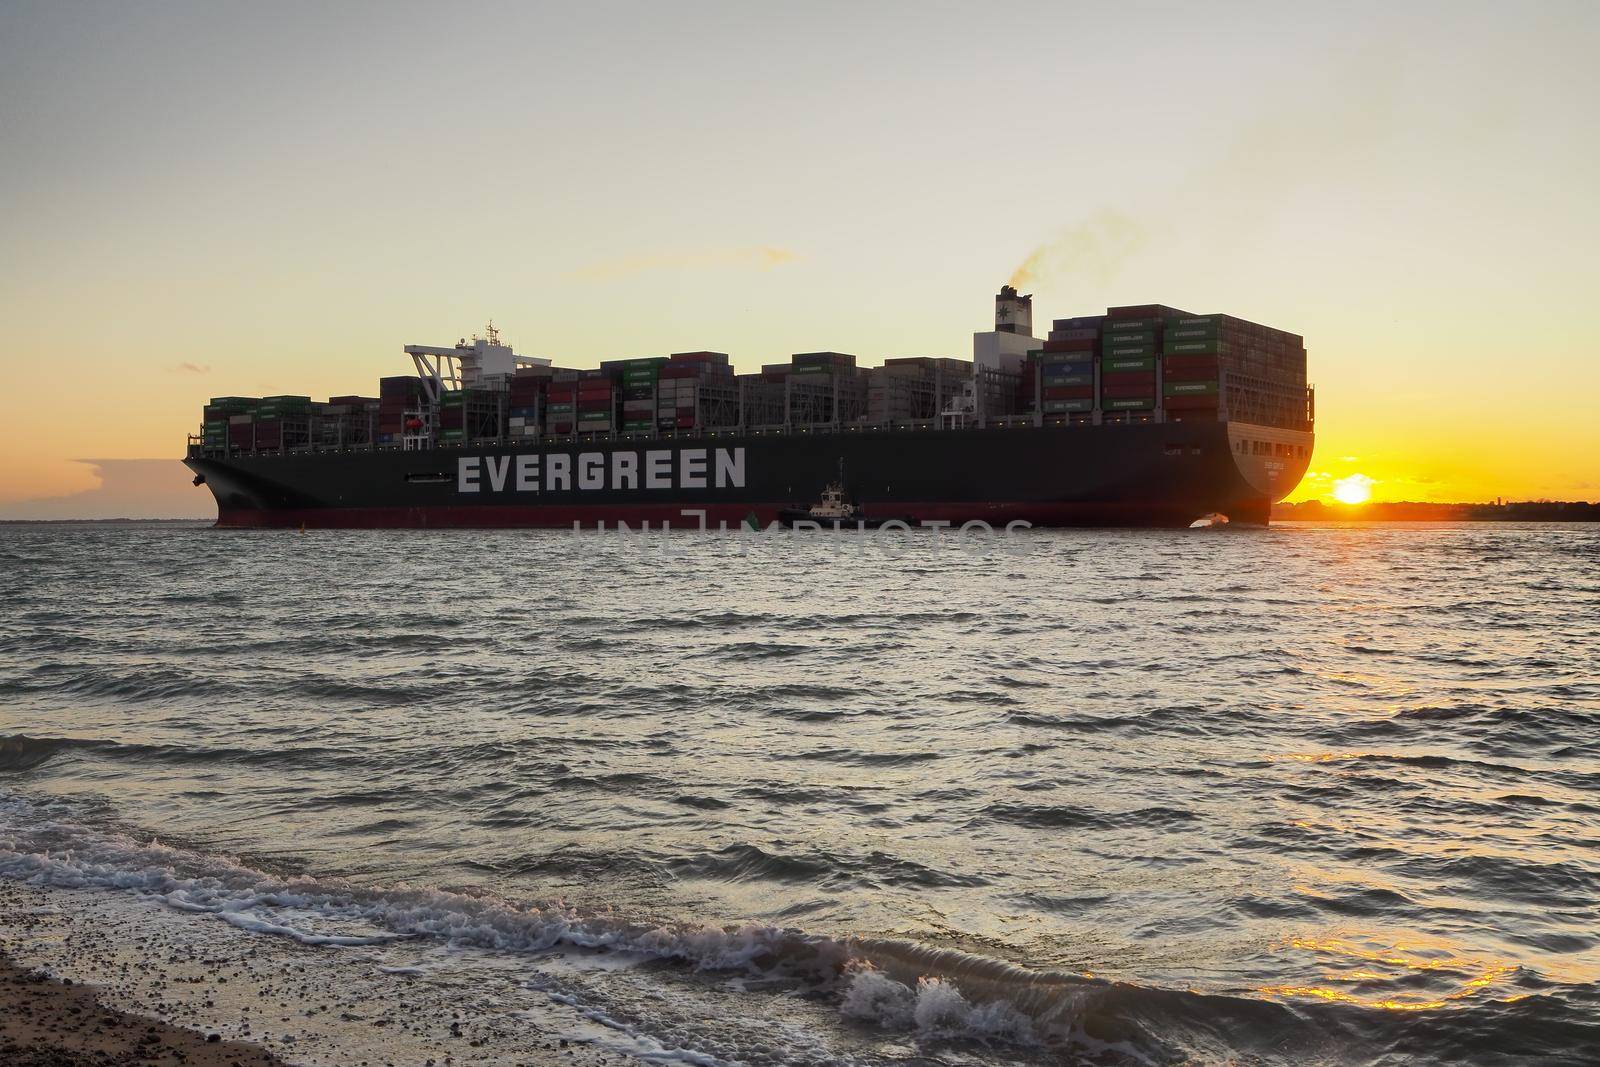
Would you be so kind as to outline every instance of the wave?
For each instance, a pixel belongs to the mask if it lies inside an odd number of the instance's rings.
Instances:
[[[0,771],[18,771],[31,770],[45,764],[55,757],[76,753],[85,753],[109,759],[187,764],[206,764],[227,763],[260,766],[299,766],[312,761],[327,761],[331,758],[344,756],[338,750],[320,747],[257,749],[234,747],[191,747],[150,743],[119,742],[107,739],[60,737],[39,737],[18,734],[0,736]]]
[[[53,816],[55,810],[0,792],[0,876],[40,886],[126,891],[194,916],[316,948],[374,945],[423,938],[458,948],[515,953],[584,950],[758,979],[753,989],[791,982],[856,1023],[915,1034],[919,1039],[1046,1046],[1092,1062],[1159,1063],[1253,1056],[1282,1063],[1324,1058],[1336,1041],[1341,1062],[1366,1057],[1349,1046],[1352,1025],[1391,1051],[1429,1031],[1466,1050],[1462,1033],[1476,1034],[1484,1048],[1509,1048],[1532,1011],[1548,1027],[1554,1052],[1596,1035],[1590,1008],[1573,1000],[1582,992],[1545,983],[1540,995],[1512,1003],[1488,1000],[1449,1011],[1387,1012],[1354,1004],[1283,1003],[1270,997],[1209,995],[1027,967],[953,948],[882,937],[839,937],[758,922],[727,926],[630,918],[613,912],[592,912],[560,902],[520,902],[485,892],[352,883],[338,878],[276,875],[234,859],[99,830]],[[680,863],[671,874],[822,882],[842,871],[863,880],[925,879],[930,871],[890,855],[781,854],[741,844]],[[614,859],[598,853],[507,861],[511,867],[560,867],[583,874]],[[1581,878],[1560,888],[1593,891],[1593,881]],[[1089,903],[1063,899],[1052,902],[1063,909]]]
[[[848,940],[756,923],[726,926],[631,921],[610,913],[586,913],[560,902],[530,904],[433,888],[371,887],[334,879],[275,876],[235,860],[46,819],[17,797],[0,801],[0,876],[40,887],[119,890],[134,893],[186,913],[213,917],[239,929],[314,946],[376,945],[410,938],[433,938],[457,947],[537,954],[561,947],[622,953],[714,972],[742,972],[763,978],[799,980],[858,1017],[869,1001],[884,1007],[880,1023],[944,1034],[1029,1040],[1071,1022],[1078,1005],[1107,984],[1078,976],[1041,974],[962,953],[889,940]],[[815,866],[775,858],[747,847],[715,854],[736,864],[781,864],[796,877],[817,874]],[[904,1017],[896,1006],[903,1001],[911,1006]]]

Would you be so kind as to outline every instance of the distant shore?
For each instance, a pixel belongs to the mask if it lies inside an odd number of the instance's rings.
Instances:
[[[1275,520],[1362,522],[1407,521],[1468,522],[1600,522],[1600,503],[1547,501],[1486,503],[1373,502],[1357,505],[1331,504],[1320,501],[1307,501],[1293,504],[1283,503],[1274,506],[1271,517]]]

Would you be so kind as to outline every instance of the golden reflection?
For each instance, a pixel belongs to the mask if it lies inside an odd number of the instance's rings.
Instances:
[[[1402,941],[1387,947],[1368,946],[1343,938],[1293,937],[1285,946],[1369,964],[1381,964],[1398,971],[1423,972],[1462,972],[1470,975],[1455,992],[1418,999],[1390,994],[1365,995],[1338,986],[1347,983],[1386,982],[1399,976],[1365,965],[1342,971],[1330,970],[1323,975],[1326,985],[1273,985],[1258,988],[1257,992],[1264,997],[1297,997],[1360,1005],[1387,1011],[1406,1012],[1441,1009],[1486,990],[1516,973],[1520,965],[1511,961],[1475,959],[1461,956],[1441,946],[1411,945]],[[1507,993],[1502,999],[1509,1001],[1523,998],[1526,993]]]

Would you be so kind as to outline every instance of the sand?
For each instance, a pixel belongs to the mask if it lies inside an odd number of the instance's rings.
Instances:
[[[116,891],[48,889],[0,880],[0,1067],[92,1067],[155,1064],[201,1067],[469,1067],[623,1067],[642,1063],[625,1037],[527,985],[527,963],[511,957],[463,982],[437,983],[428,977],[429,969],[454,963],[447,948],[408,943],[388,953],[306,947],[283,938],[243,932],[210,917],[184,914]]]
[[[106,1067],[154,1063],[178,1063],[198,1067],[270,1067],[281,1062],[261,1048],[110,1009],[101,1004],[95,987],[51,979],[0,955],[0,1062],[13,1067]]]

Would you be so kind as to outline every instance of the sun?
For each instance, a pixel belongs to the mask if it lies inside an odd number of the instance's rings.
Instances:
[[[1358,473],[1335,481],[1333,485],[1333,496],[1338,502],[1349,505],[1357,505],[1365,503],[1370,499],[1372,487],[1375,483],[1373,478]]]

